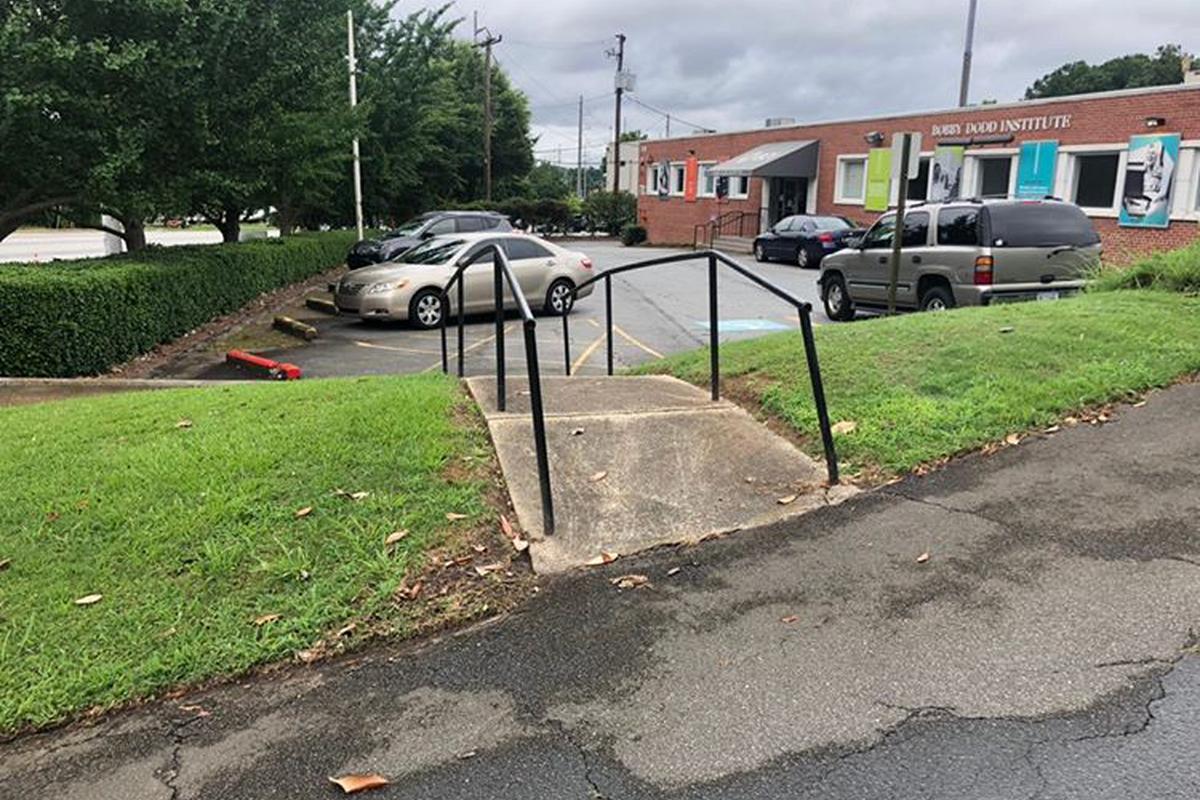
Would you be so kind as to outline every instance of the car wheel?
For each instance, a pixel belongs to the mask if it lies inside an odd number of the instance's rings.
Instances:
[[[766,262],[768,259],[766,255],[765,248],[762,243],[756,242],[753,250],[754,256],[757,262]]]
[[[552,283],[547,292],[544,309],[548,314],[561,315],[569,314],[573,306],[574,298],[574,284],[568,279],[558,279]]]
[[[853,305],[847,291],[844,279],[841,275],[836,273],[831,275],[824,281],[823,292],[823,302],[827,315],[832,319],[838,321],[848,321],[854,318],[855,313]]]
[[[801,244],[798,249],[796,261],[797,265],[802,268],[808,268],[811,266],[812,258],[806,245]]]
[[[944,311],[955,307],[955,302],[951,291],[947,288],[943,286],[935,286],[926,290],[921,298],[920,307],[922,311]]]
[[[441,293],[436,290],[427,288],[417,293],[413,298],[410,304],[409,315],[409,320],[418,327],[424,329],[431,329],[439,327],[443,320],[443,306]]]

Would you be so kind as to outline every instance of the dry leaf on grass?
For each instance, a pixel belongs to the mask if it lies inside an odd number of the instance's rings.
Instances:
[[[782,505],[788,505],[794,502],[798,499],[798,495],[793,494],[782,497],[776,499],[777,504]]]
[[[649,580],[646,575],[638,574],[629,574],[612,579],[611,583],[621,589],[631,589],[649,585]]]
[[[851,433],[855,431],[857,427],[857,423],[849,420],[841,421],[831,426],[831,432],[835,435],[842,435]]]
[[[90,594],[74,600],[74,604],[78,606],[88,606],[93,605],[101,601],[104,596],[101,594]]]
[[[600,566],[612,563],[614,561],[619,558],[619,554],[614,552],[601,552],[600,554],[590,559],[586,563],[587,566]]]
[[[1061,427],[1057,425],[1053,425],[1043,430],[1043,433],[1048,435],[1056,433],[1060,431]]]
[[[403,529],[394,532],[388,535],[385,540],[385,546],[392,546],[408,536],[409,533],[407,529]]]
[[[470,515],[459,513],[454,512],[450,512],[445,514],[445,518],[449,521],[453,522],[468,519]]]
[[[180,429],[184,429],[193,427],[193,422],[188,419],[181,419],[176,423],[175,427]]]
[[[261,615],[253,620],[253,625],[260,627],[272,623],[281,619],[281,614],[277,613],[271,613],[269,614]]]
[[[504,568],[504,564],[500,563],[491,564],[475,567],[475,571],[479,577],[484,577],[491,573],[505,569]]]
[[[351,634],[357,627],[356,623],[348,623],[336,632],[335,637],[338,638],[343,638]]]
[[[383,787],[389,785],[389,780],[378,774],[373,773],[369,774],[353,774],[335,778],[330,776],[329,781],[342,789],[345,794],[350,794]]]
[[[1139,408],[1143,407],[1147,404],[1147,400],[1142,400],[1137,402],[1132,405],[1133,408]]]
[[[606,470],[602,470],[591,475],[589,479],[592,482],[598,482],[603,480],[607,477],[608,473]]]
[[[11,559],[6,558],[4,559],[0,559],[0,571],[3,571],[7,569],[11,566]]]
[[[312,514],[314,508],[310,506],[298,509],[295,513],[295,518],[302,518],[307,517]]]
[[[512,541],[512,546],[517,553],[522,553],[529,549],[529,541],[519,538],[514,538]]]
[[[198,718],[209,717],[211,713],[196,703],[191,705],[181,705],[178,707],[180,711],[187,713],[193,714]]]
[[[488,549],[487,546],[480,544],[473,544],[472,549],[475,553],[480,554],[486,553]]]
[[[1014,446],[1019,444],[1021,440],[1020,436],[1014,433],[1006,436],[1004,440],[1006,444],[1010,446]]]
[[[311,664],[320,658],[323,654],[323,650],[320,646],[308,649],[299,651],[296,654],[297,659],[302,663],[307,664]]]
[[[364,491],[349,492],[342,489],[335,489],[332,494],[334,496],[353,501],[358,501],[366,498],[370,496],[370,492]]]
[[[500,515],[500,523],[503,534],[509,539],[513,539],[517,538],[512,525],[505,515]]]
[[[917,563],[922,564],[928,562],[931,556],[929,552],[924,552],[918,556],[916,560]]]
[[[789,624],[793,624],[799,620],[799,615],[791,615],[785,616],[780,619],[780,623]]]

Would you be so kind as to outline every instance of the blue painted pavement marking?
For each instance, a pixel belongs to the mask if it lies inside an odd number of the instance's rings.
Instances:
[[[733,319],[731,320],[719,320],[718,327],[719,332],[756,332],[792,330],[791,326],[771,320],[763,319]],[[710,324],[706,321],[694,321],[695,326],[707,330]]]

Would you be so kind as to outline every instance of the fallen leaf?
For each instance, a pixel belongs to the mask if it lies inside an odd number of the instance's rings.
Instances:
[[[335,778],[330,776],[329,781],[342,789],[345,794],[351,794],[383,787],[389,785],[389,780],[378,774],[373,773],[369,774],[353,774]]]
[[[1139,408],[1143,407],[1147,404],[1147,400],[1142,400],[1132,405],[1133,408]]]
[[[586,562],[586,566],[599,566],[609,564],[619,558],[619,554],[614,552],[602,552]]]
[[[592,482],[598,482],[603,480],[608,476],[608,472],[604,470],[592,474],[589,479]]]
[[[60,514],[57,512],[49,512],[46,516],[47,521],[52,523],[58,521],[60,518]]]
[[[515,539],[516,537],[513,527],[505,515],[500,515],[500,523],[502,531],[507,538],[511,539]]]
[[[638,574],[628,574],[611,580],[610,583],[621,589],[631,589],[647,585],[650,581],[646,575]]]
[[[181,419],[176,423],[175,427],[180,429],[184,429],[193,427],[193,422],[188,419]]]
[[[749,477],[749,476],[744,478],[744,481],[749,484],[754,482],[757,480],[753,477]]]
[[[415,600],[421,593],[423,589],[423,582],[418,582],[408,591],[408,596],[410,600]]]
[[[799,620],[799,615],[788,615],[780,619],[780,622],[786,624],[793,624]]]
[[[4,559],[0,559],[0,571],[3,571],[9,568],[11,564],[11,559],[6,558]]]
[[[334,490],[332,493],[334,496],[353,501],[358,501],[370,496],[370,492],[364,491],[349,492],[340,488]]]
[[[93,605],[101,601],[104,595],[100,594],[91,594],[79,598],[74,601],[74,604],[78,606],[88,606]]]
[[[842,435],[851,433],[855,431],[857,427],[857,423],[853,421],[847,420],[845,421],[841,421],[831,426],[831,432],[835,435]]]
[[[469,515],[454,512],[450,512],[445,514],[445,518],[449,521],[458,521],[468,519]]]
[[[323,654],[321,648],[312,648],[299,651],[295,654],[300,662],[306,664],[311,664],[320,658]]]
[[[917,557],[916,562],[922,564],[928,562],[931,556],[929,552],[924,552]]]
[[[1010,326],[1006,326],[1008,327],[1003,327],[999,329],[1000,334],[1005,334],[1014,332],[1015,328]]]
[[[669,578],[677,574],[681,571],[681,567],[673,567],[666,573]]]
[[[356,623],[352,622],[344,626],[336,632],[335,637],[338,638],[344,638],[353,632],[357,627]]]
[[[1061,427],[1057,425],[1053,425],[1043,430],[1043,434],[1053,434],[1059,432],[1061,429]]]
[[[782,505],[788,505],[794,502],[798,499],[798,495],[793,494],[782,497],[776,499],[777,504]]]
[[[529,541],[519,538],[514,538],[512,541],[512,546],[516,552],[521,553],[525,552],[529,547]]]
[[[484,545],[480,544],[475,544],[471,546],[475,553],[480,554],[486,553],[488,548]]]
[[[267,614],[258,617],[253,620],[253,624],[260,627],[271,623],[281,619],[281,614],[277,613],[273,613]]]
[[[309,516],[313,512],[314,508],[310,506],[298,509],[295,513],[295,518],[303,518]]]
[[[370,496],[370,492],[364,491],[350,493],[349,497],[351,500],[356,501],[364,499]]]
[[[491,564],[482,566],[476,566],[475,571],[480,577],[484,577],[491,573],[504,569],[504,564],[500,563]]]
[[[459,760],[467,760],[473,758],[477,755],[477,751],[473,750],[456,755]]]
[[[584,428],[574,428],[570,433],[571,436],[580,436],[584,434],[585,430]]]
[[[1078,424],[1078,418],[1071,416],[1069,416],[1064,419],[1064,423],[1070,426],[1074,426],[1074,425]]]
[[[1015,434],[1010,434],[1005,437],[1005,443],[1011,446],[1014,446],[1019,444],[1021,440],[1020,435],[1013,433]]]
[[[385,546],[391,546],[408,536],[408,529],[402,529],[394,532],[388,535],[385,540]]]

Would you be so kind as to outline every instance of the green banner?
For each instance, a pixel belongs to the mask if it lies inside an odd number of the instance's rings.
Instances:
[[[891,163],[891,148],[872,148],[869,152],[867,167],[867,177],[864,210],[871,211],[887,211],[889,207],[890,193]]]

